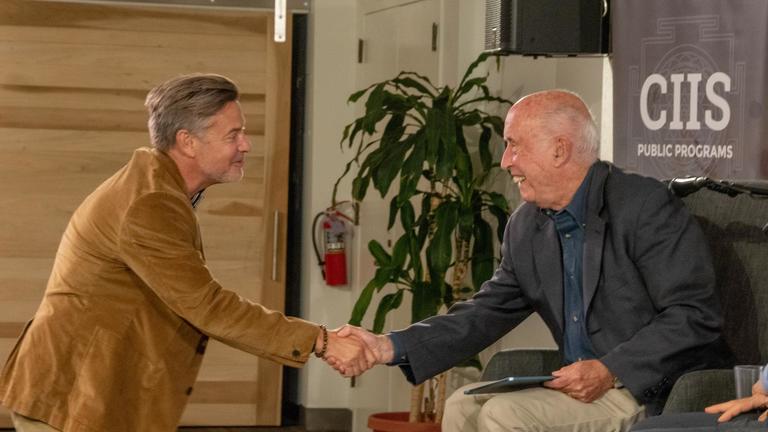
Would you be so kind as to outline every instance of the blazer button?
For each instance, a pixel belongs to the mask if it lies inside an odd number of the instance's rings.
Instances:
[[[295,358],[299,358],[301,354],[301,352],[299,350],[295,349],[292,352],[292,356]]]
[[[208,340],[207,337],[201,337],[201,338],[196,349],[196,352],[201,355],[205,353],[207,345]]]
[[[186,391],[186,395],[190,396],[193,390],[193,387],[188,387]]]

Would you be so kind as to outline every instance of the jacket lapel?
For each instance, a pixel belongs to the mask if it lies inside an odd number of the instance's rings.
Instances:
[[[541,289],[544,293],[551,307],[552,313],[562,333],[563,327],[563,296],[562,263],[559,240],[552,220],[541,212],[536,213],[536,230],[532,238],[532,248],[534,256],[535,269]]]
[[[603,205],[604,188],[607,177],[610,172],[610,165],[599,161],[589,187],[584,247],[583,264],[583,299],[585,316],[589,308],[596,291],[601,271],[604,241],[605,237],[606,223],[600,216]]]

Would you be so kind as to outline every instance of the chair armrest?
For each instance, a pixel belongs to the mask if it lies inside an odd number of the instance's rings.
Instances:
[[[670,393],[663,410],[663,414],[703,411],[704,408],[710,405],[735,399],[735,389],[733,369],[710,369],[686,373],[676,381]]]
[[[551,372],[560,368],[561,359],[558,351],[550,349],[509,349],[500,351],[493,355],[485,367],[481,379],[485,381],[495,380],[510,376],[549,375]]]

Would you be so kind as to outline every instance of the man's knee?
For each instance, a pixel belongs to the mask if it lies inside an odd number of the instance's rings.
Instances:
[[[474,386],[470,385],[461,388],[457,390],[447,399],[442,424],[442,429],[444,432],[455,431],[472,431],[476,430],[477,416],[483,402],[487,397],[482,397],[467,395],[463,394],[465,389]]]
[[[483,405],[478,415],[478,430],[482,432],[509,431],[529,431],[538,424],[538,420],[530,412],[520,405],[503,398],[492,398]]]

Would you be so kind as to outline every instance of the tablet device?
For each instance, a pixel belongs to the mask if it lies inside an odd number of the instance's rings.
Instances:
[[[497,393],[519,390],[525,388],[541,386],[542,383],[554,379],[550,374],[546,376],[513,376],[490,382],[476,387],[470,388],[465,390],[464,393],[470,395],[474,394]]]

